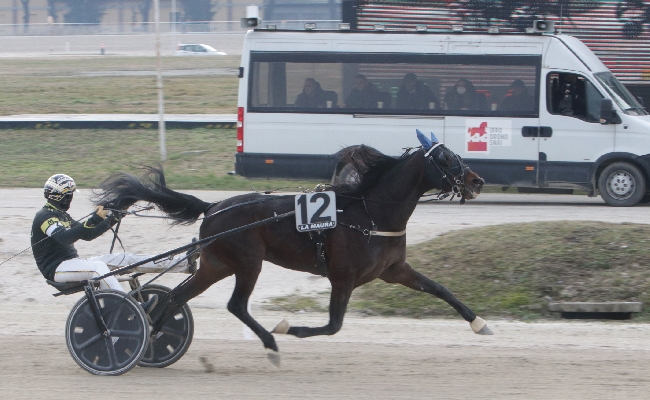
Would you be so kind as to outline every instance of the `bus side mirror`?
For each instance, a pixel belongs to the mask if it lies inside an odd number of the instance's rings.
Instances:
[[[639,96],[637,96],[637,99],[641,106],[644,107],[645,107],[643,97]]]
[[[615,111],[613,107],[612,100],[610,99],[601,99],[600,123],[604,125],[618,123],[618,119]]]

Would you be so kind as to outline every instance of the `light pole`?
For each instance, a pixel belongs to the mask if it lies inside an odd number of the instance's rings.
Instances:
[[[172,25],[173,43],[173,47],[174,45],[173,51],[176,51],[176,45],[177,47],[176,38],[176,0],[172,0]]]
[[[160,151],[161,161],[166,161],[167,157],[165,131],[164,108],[164,100],[162,76],[162,64],[160,48],[160,30],[159,26],[160,20],[160,15],[159,0],[154,0],[155,24],[156,42],[157,74],[158,114],[159,112],[159,133]]]

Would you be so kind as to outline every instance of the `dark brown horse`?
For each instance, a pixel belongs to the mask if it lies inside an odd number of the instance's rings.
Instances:
[[[329,311],[329,323],[321,327],[290,326],[283,320],[272,332],[304,337],[334,334],[340,330],[351,294],[354,289],[377,278],[431,294],[446,301],[468,322],[475,333],[492,334],[485,322],[457,299],[448,289],[413,270],[406,261],[406,225],[420,197],[433,188],[460,196],[463,200],[476,198],[485,182],[463,163],[462,159],[442,145],[421,138],[424,147],[406,153],[399,160],[362,145],[348,152],[347,157],[359,173],[356,185],[344,185],[331,187],[336,194],[339,224],[333,229],[325,230],[321,241],[324,245],[327,275],[332,287]],[[157,307],[161,311],[155,319],[153,328],[156,333],[176,309],[201,293],[216,282],[234,274],[237,282],[227,308],[260,337],[265,347],[277,351],[277,346],[272,334],[254,320],[247,310],[247,303],[254,288],[264,260],[292,270],[319,274],[314,236],[297,230],[294,218],[283,219],[215,240],[200,251],[200,267],[194,276],[173,290],[169,297]],[[102,194],[95,202],[109,208],[123,209],[141,200],[153,203],[177,223],[192,223],[205,214],[199,233],[202,238],[295,210],[294,196],[249,194],[234,197],[215,204],[205,202],[195,197],[166,188],[162,170],[151,167],[143,179],[122,173],[114,175],[102,184]]]

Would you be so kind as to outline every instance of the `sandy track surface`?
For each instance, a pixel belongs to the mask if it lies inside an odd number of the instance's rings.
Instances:
[[[300,339],[277,336],[283,365],[277,369],[266,358],[266,352],[257,340],[241,341],[241,324],[223,310],[195,309],[197,335],[187,354],[175,364],[164,369],[136,368],[119,377],[96,377],[81,370],[67,353],[62,334],[68,309],[63,307],[33,306],[24,309],[2,305],[0,309],[4,321],[22,321],[18,326],[1,328],[0,337],[5,350],[0,358],[0,386],[7,399],[111,399],[115,397],[165,399],[190,398],[198,399],[301,398],[467,399],[472,398],[524,399],[645,399],[650,382],[647,372],[650,353],[650,326],[641,324],[559,322],[532,324],[518,322],[490,321],[495,336],[485,337],[474,335],[464,321],[436,320],[414,320],[350,316],[339,334],[326,338]],[[291,317],[292,322],[317,325],[326,320],[326,314],[303,314]],[[264,311],[255,316],[269,329],[282,317],[281,313]]]
[[[78,368],[66,350],[63,334],[67,314],[80,295],[52,298],[53,289],[44,284],[29,251],[2,265],[3,279],[0,283],[0,341],[5,352],[0,356],[0,397],[19,399],[104,399],[120,397],[135,398],[219,398],[237,399],[281,397],[288,398],[423,398],[466,399],[472,398],[527,399],[645,399],[650,383],[646,368],[650,360],[650,325],[625,322],[546,322],[529,324],[486,317],[496,335],[488,337],[474,335],[463,320],[382,318],[347,315],[343,330],[335,336],[303,339],[276,335],[282,356],[282,366],[277,368],[270,364],[259,340],[244,340],[243,325],[223,308],[233,287],[233,280],[224,280],[190,302],[195,318],[195,340],[187,354],[177,363],[165,369],[135,368],[123,376],[110,378],[93,376]],[[509,199],[495,195],[463,208],[453,204],[419,206],[408,228],[409,243],[416,243],[450,230],[496,223],[563,219],[608,220],[650,223],[645,208],[615,209],[603,206],[600,200],[572,196],[554,197],[552,206],[537,197],[520,197],[525,201],[511,205]],[[270,297],[296,292],[311,293],[329,289],[328,281],[285,270],[266,264],[253,297],[253,315],[269,330],[285,316],[294,324],[317,326],[326,323],[327,314],[307,313],[291,315],[262,309],[259,304]],[[42,192],[36,189],[0,189],[0,262],[28,246],[28,234],[33,215],[43,205]],[[155,254],[184,244],[198,231],[198,226],[169,228],[157,218],[124,221],[121,237],[128,251]],[[90,243],[80,243],[78,249],[83,257],[107,251],[111,242],[108,235]],[[76,196],[71,214],[78,218],[91,210],[83,192]],[[213,201],[235,193],[196,192],[201,199]],[[173,286],[186,275],[167,276],[164,283]]]

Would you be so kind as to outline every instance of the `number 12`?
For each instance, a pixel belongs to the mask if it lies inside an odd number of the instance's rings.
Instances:
[[[329,216],[324,217],[320,215],[326,210],[330,203],[330,199],[328,195],[323,193],[317,193],[311,196],[310,203],[316,203],[318,199],[323,199],[323,203],[313,215],[311,219],[312,220],[308,220],[307,209],[307,204],[306,195],[299,196],[297,203],[300,207],[301,215],[301,220],[303,224],[308,223],[313,223],[326,222],[331,221],[331,217]]]

